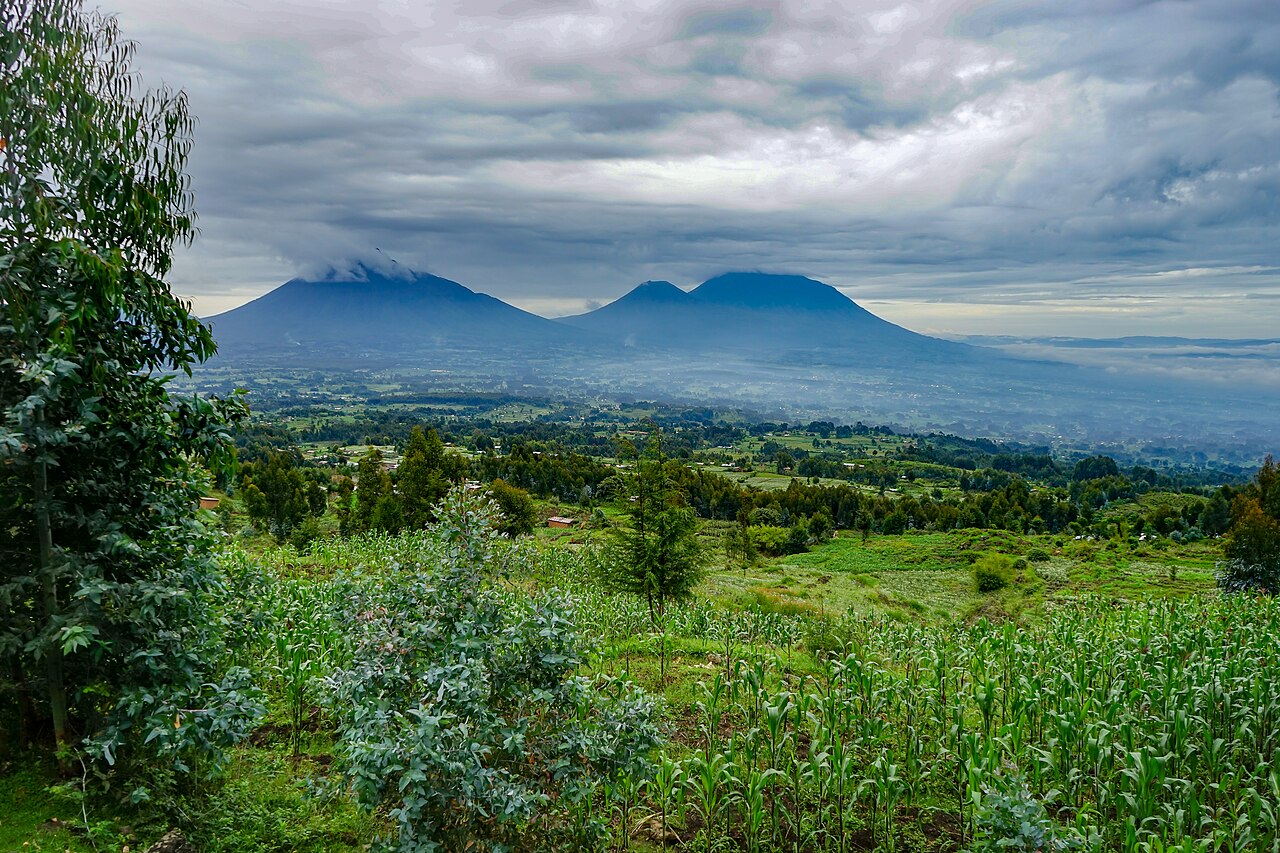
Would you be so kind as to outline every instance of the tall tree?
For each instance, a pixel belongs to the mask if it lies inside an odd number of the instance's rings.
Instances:
[[[403,520],[402,512],[390,508],[389,503],[396,500],[390,475],[385,469],[381,452],[376,447],[370,449],[357,465],[357,480],[354,492],[354,508],[350,517],[350,532],[362,532],[378,528],[378,522],[393,517]]]
[[[321,515],[325,508],[324,494],[316,482],[305,480],[289,453],[271,453],[265,463],[252,463],[245,466],[242,472],[241,494],[250,518],[282,541],[288,538],[290,534],[309,515]]]
[[[759,558],[756,546],[751,537],[745,517],[732,524],[723,535],[722,543],[726,559],[726,568],[736,567],[740,568],[745,576],[748,570],[757,563]]]
[[[0,6],[0,655],[0,715],[14,709],[28,735],[47,724],[62,755],[84,739],[109,762],[121,755],[179,754],[236,732],[249,707],[218,695],[217,626],[206,619],[206,599],[219,585],[207,532],[194,511],[208,480],[201,464],[219,469],[232,461],[228,424],[244,413],[243,403],[171,394],[166,375],[207,359],[215,350],[213,337],[165,283],[173,249],[194,237],[192,199],[185,164],[193,124],[184,94],[167,91],[133,92],[132,45],[121,40],[114,19],[84,12],[81,0],[9,0]]]
[[[1231,591],[1252,590],[1275,594],[1280,592],[1280,465],[1269,455],[1253,482],[1236,497],[1233,506],[1233,522],[1224,547],[1227,564],[1218,579],[1220,586]]]
[[[661,430],[654,425],[641,453],[624,444],[624,452],[634,458],[634,466],[626,481],[623,500],[629,523],[617,529],[610,544],[604,579],[612,588],[642,595],[647,602],[651,619],[656,623],[660,620],[669,601],[688,598],[701,578],[705,563],[705,552],[698,539],[699,523],[685,496],[677,487],[672,466],[663,452]]]
[[[450,485],[442,470],[445,452],[443,443],[433,428],[424,433],[422,426],[413,426],[398,471],[396,484],[403,509],[403,521],[409,528],[422,528],[434,519],[433,507],[447,494]]]

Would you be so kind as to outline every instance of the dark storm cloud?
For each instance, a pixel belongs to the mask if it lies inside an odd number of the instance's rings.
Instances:
[[[114,0],[127,34],[139,40],[144,78],[187,87],[200,122],[192,163],[203,237],[177,266],[176,282],[206,312],[231,306],[299,271],[366,256],[377,247],[410,266],[429,270],[545,313],[573,313],[652,277],[690,284],[730,268],[796,271],[824,279],[914,327],[998,333],[1033,323],[1069,334],[1111,324],[1107,333],[1262,334],[1272,321],[1257,309],[1280,294],[1280,5],[1273,2],[972,2],[821,4],[806,2],[518,2],[491,0],[411,6],[393,0],[242,3],[226,0]]]

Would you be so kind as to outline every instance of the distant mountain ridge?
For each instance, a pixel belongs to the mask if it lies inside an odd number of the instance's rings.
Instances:
[[[489,295],[478,293],[456,282],[433,275],[395,270],[387,273],[359,263],[350,270],[332,271],[318,279],[295,278],[251,302],[208,319],[223,356],[315,348],[406,352],[431,347],[493,345],[529,347],[582,340],[586,336],[569,334],[563,325],[522,310]]]
[[[668,282],[646,282],[608,305],[582,315],[560,318],[560,322],[630,346],[702,351],[716,349],[762,353],[812,353],[820,349],[837,361],[853,358],[881,360],[972,356],[975,348],[918,334],[876,317],[832,286],[803,276],[745,272],[717,275],[687,293]]]
[[[361,265],[311,278],[295,278],[256,300],[210,318],[219,355],[203,369],[219,393],[282,370],[284,391],[269,383],[255,391],[284,400],[335,377],[351,388],[389,387],[492,389],[582,396],[638,395],[637,399],[678,399],[749,405],[790,418],[796,413],[938,427],[967,434],[1069,436],[1122,441],[1141,435],[1175,442],[1217,430],[1239,439],[1280,435],[1280,404],[1263,351],[1232,360],[1214,356],[1211,370],[1191,371],[1199,351],[1168,364],[1140,349],[1122,371],[1066,360],[1046,349],[1005,344],[1008,351],[919,335],[874,315],[831,286],[802,276],[736,272],[714,277],[688,292],[667,281],[648,281],[608,305],[575,317],[547,320],[447,279],[379,265]],[[1187,375],[1213,378],[1191,386]],[[1237,377],[1229,387],[1219,387],[1222,376]],[[1083,343],[1073,351],[1093,357]],[[1121,339],[1126,346],[1150,340]]]
[[[875,316],[829,285],[803,276],[740,272],[715,276],[688,292],[667,281],[646,281],[615,301],[583,315],[549,320],[441,277],[398,268],[387,270],[359,264],[312,279],[296,278],[242,306],[209,318],[223,358],[263,356],[288,357],[290,353],[314,352],[322,356],[389,355],[435,350],[475,349],[514,358],[564,347],[610,355],[624,347],[676,352],[726,352],[781,359],[788,363],[891,363],[962,357],[983,350],[914,333]]]

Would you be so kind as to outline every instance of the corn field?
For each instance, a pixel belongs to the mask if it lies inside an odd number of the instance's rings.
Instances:
[[[660,834],[687,837],[676,829],[700,826],[702,849],[712,849],[716,835],[743,849],[849,850],[875,846],[886,851],[944,831],[958,847],[975,841],[975,816],[986,792],[1016,775],[1091,847],[1129,851],[1204,850],[1259,851],[1280,849],[1276,818],[1280,773],[1275,766],[1280,708],[1280,669],[1277,662],[1280,612],[1272,603],[1238,600],[1116,607],[1091,604],[1054,614],[1045,628],[1032,632],[987,623],[939,628],[905,625],[885,619],[849,620],[845,650],[824,660],[818,673],[779,678],[766,658],[735,660],[730,673],[699,685],[697,736],[684,757],[666,759],[665,771],[647,785],[649,812],[659,814]]]
[[[991,623],[927,625],[859,615],[826,620],[823,631],[840,639],[835,652],[801,651],[815,618],[726,609],[697,602],[670,609],[662,633],[697,641],[718,652],[688,703],[667,705],[668,744],[653,760],[652,772],[605,786],[580,808],[608,815],[610,849],[660,844],[695,851],[744,850],[1088,849],[1148,853],[1171,851],[1279,851],[1280,609],[1270,600],[1234,596],[1187,601],[1111,604],[1091,599],[1053,612],[1036,628]],[[324,705],[323,679],[351,656],[345,620],[364,589],[395,582],[397,564],[407,552],[429,560],[438,543],[417,534],[399,539],[373,537],[321,544],[305,559],[287,550],[254,559],[233,550],[227,561],[249,611],[237,617],[244,626],[243,660],[268,687],[291,725],[295,753],[309,707]],[[593,579],[593,551],[506,544],[498,558],[504,593],[514,603],[534,589],[556,595],[576,613],[576,628],[602,646],[655,632],[641,601],[602,592]],[[1053,828],[1039,847],[1020,837],[992,847],[991,804],[1012,791]]]

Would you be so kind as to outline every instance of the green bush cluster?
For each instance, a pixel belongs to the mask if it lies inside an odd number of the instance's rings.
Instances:
[[[1010,851],[1024,851],[1040,853],[1059,853],[1083,848],[1087,840],[1075,829],[1060,826],[1049,814],[1045,806],[1032,792],[1021,777],[996,777],[992,783],[984,787],[975,815],[977,837],[971,849],[972,853],[1006,853]]]
[[[998,591],[1013,583],[1015,575],[1015,561],[1010,556],[999,554],[987,554],[978,559],[974,564],[973,572],[977,590],[981,593],[990,593]]]

